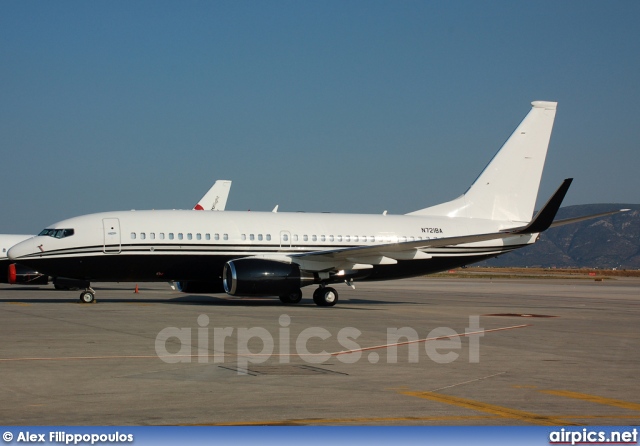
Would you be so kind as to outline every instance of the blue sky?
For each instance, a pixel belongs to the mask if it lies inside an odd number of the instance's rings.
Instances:
[[[105,2],[65,1],[0,1],[0,151],[3,185],[0,233],[33,233],[54,222],[85,213],[126,209],[190,208],[218,178],[234,180],[227,209],[271,210],[277,203],[282,211],[383,212],[404,213],[454,198],[463,193],[529,110],[532,99],[560,102],[539,198],[542,203],[567,176],[576,178],[564,204],[640,203],[640,112],[640,1],[592,2],[354,1],[165,1]]]

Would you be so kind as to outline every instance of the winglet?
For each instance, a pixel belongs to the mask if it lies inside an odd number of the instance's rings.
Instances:
[[[564,180],[560,187],[556,191],[528,225],[524,227],[515,229],[513,233],[520,234],[530,234],[543,232],[551,226],[556,215],[569,188],[573,180],[572,178]]]

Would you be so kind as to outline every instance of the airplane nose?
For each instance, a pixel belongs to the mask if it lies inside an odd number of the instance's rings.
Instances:
[[[24,257],[29,255],[35,253],[37,248],[32,238],[15,245],[8,250],[7,255],[9,259],[13,261],[17,261]]]

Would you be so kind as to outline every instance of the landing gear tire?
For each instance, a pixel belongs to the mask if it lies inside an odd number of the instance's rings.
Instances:
[[[299,290],[283,295],[279,296],[280,299],[282,303],[287,304],[296,304],[300,302],[302,298],[302,294],[303,294],[301,290]]]
[[[338,301],[338,295],[337,291],[333,288],[329,287],[321,287],[314,292],[313,297],[314,303],[319,306],[334,306]]]
[[[95,292],[92,290],[85,290],[80,294],[80,298],[79,299],[81,303],[85,303],[87,304],[91,303],[95,303]]]

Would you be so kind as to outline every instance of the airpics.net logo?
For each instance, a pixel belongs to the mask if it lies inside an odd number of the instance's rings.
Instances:
[[[566,445],[591,444],[630,444],[628,445],[637,444],[638,440],[638,433],[636,428],[624,431],[607,431],[584,428],[580,430],[573,430],[563,428],[557,431],[552,431],[549,435],[549,444],[559,445],[560,444]]]
[[[155,351],[159,358],[166,363],[190,363],[195,360],[199,363],[210,363],[219,364],[229,361],[237,362],[240,371],[250,364],[261,364],[275,358],[282,365],[298,359],[310,364],[321,364],[334,357],[342,363],[350,364],[365,360],[373,365],[383,360],[391,364],[398,362],[399,347],[406,346],[407,362],[417,363],[424,354],[430,360],[440,364],[450,363],[460,359],[464,339],[468,344],[468,354],[464,355],[468,363],[478,363],[480,359],[480,338],[487,332],[479,324],[479,316],[470,316],[468,326],[462,334],[449,327],[438,327],[429,331],[427,337],[421,338],[418,331],[411,327],[391,327],[386,329],[386,343],[377,345],[364,346],[357,340],[363,335],[362,331],[354,327],[344,327],[333,333],[325,328],[317,326],[296,330],[291,327],[292,318],[284,313],[278,319],[278,326],[273,333],[263,327],[211,327],[208,315],[202,314],[197,317],[197,327],[166,327],[157,334],[155,341]]]

